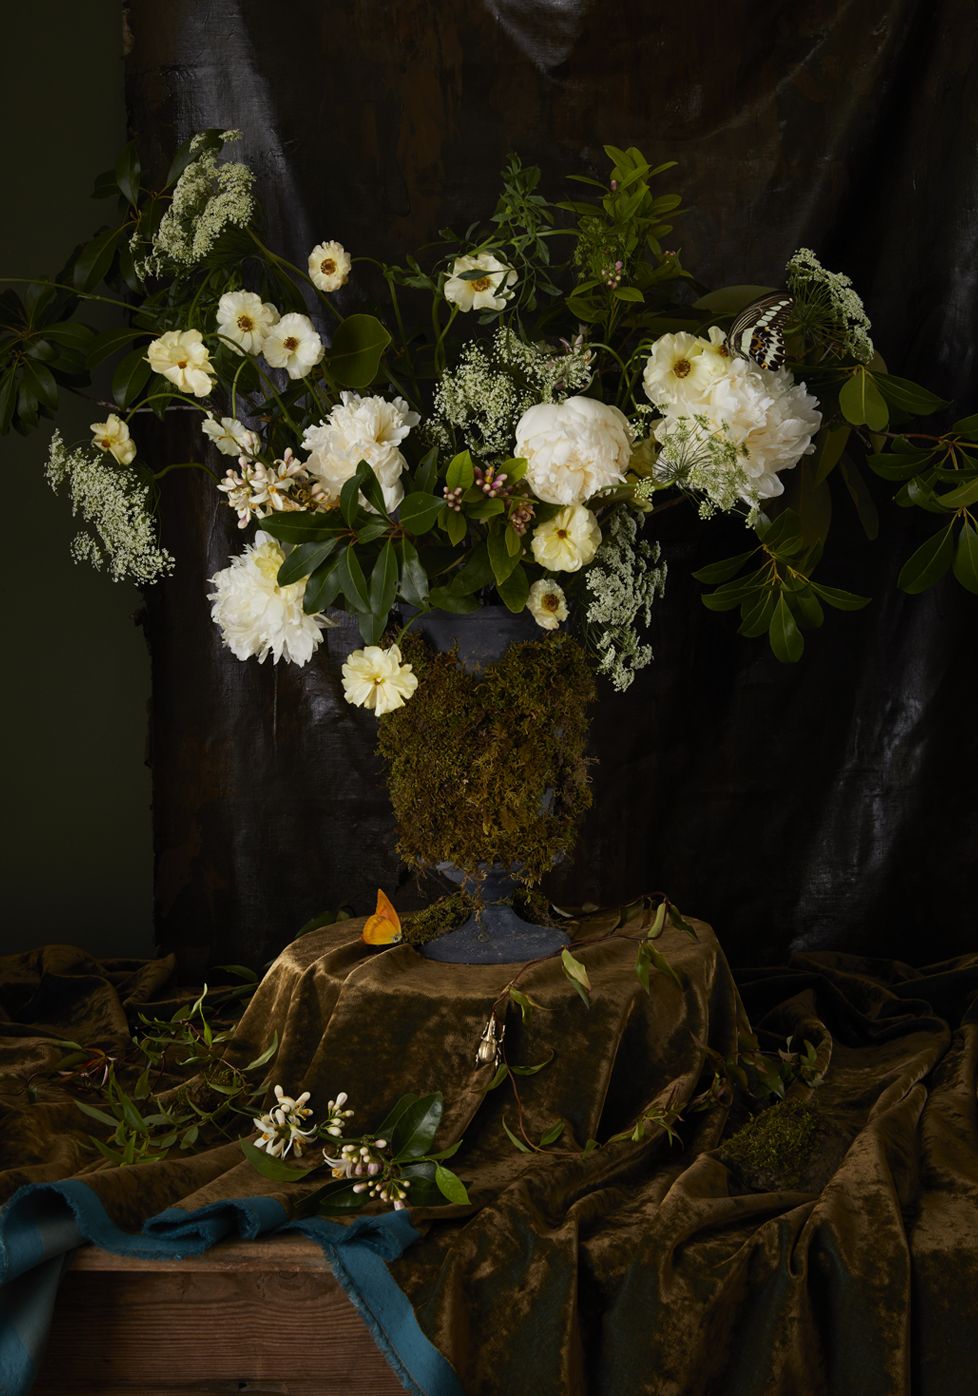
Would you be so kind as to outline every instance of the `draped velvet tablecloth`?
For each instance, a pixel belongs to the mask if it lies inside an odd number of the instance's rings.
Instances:
[[[425,1387],[400,1368],[411,1390],[440,1393],[722,1396],[969,1396],[974,1390],[972,1339],[978,1308],[978,1134],[975,1121],[978,955],[924,969],[827,953],[799,957],[784,969],[751,971],[739,985],[764,1046],[774,1050],[789,1036],[812,1042],[826,1077],[816,1091],[820,1140],[791,1179],[779,1179],[777,1156],[762,1179],[738,1170],[724,1150],[733,1123],[725,1102],[686,1116],[674,1147],[657,1128],[640,1141],[607,1142],[659,1101],[685,1106],[712,1076],[714,1057],[734,1055],[743,1012],[736,983],[710,929],[700,922],[695,942],[671,931],[660,941],[680,980],[656,974],[647,995],[634,974],[635,944],[612,912],[579,923],[575,951],[590,973],[593,1001],[587,1010],[553,960],[533,967],[519,983],[541,1005],[525,1025],[512,1013],[506,1044],[511,1063],[553,1062],[519,1083],[527,1131],[534,1138],[562,1117],[568,1124],[559,1143],[540,1153],[516,1152],[501,1126],[516,1121],[506,1084],[486,1093],[492,1069],[475,1067],[475,1050],[490,1007],[513,971],[507,966],[453,966],[427,962],[406,944],[377,953],[362,946],[359,920],[316,930],[293,943],[272,966],[240,1020],[228,1055],[245,1063],[278,1031],[280,1045],[267,1082],[310,1091],[315,1108],[346,1089],[358,1129],[370,1130],[403,1091],[445,1093],[445,1115],[436,1147],[464,1141],[452,1164],[468,1186],[471,1204],[410,1209],[412,1245],[387,1247],[385,1275],[410,1302],[420,1331],[453,1368]],[[85,1143],[91,1127],[52,1076],[62,1036],[124,1054],[134,1012],[169,995],[170,962],[98,964],[71,947],[56,946],[0,962],[0,1199],[22,1189],[0,1220],[0,1263],[11,1213],[33,1196],[22,1187],[73,1177],[102,1203],[113,1225],[133,1234],[163,1209],[196,1210],[230,1201],[296,1216],[312,1183],[273,1184],[252,1170],[234,1141],[126,1169],[101,1167]],[[372,1322],[370,1286],[357,1299]]]

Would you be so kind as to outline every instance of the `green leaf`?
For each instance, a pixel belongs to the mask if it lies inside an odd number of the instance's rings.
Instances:
[[[651,941],[659,938],[665,929],[668,906],[667,900],[663,900],[657,908],[652,921],[646,933],[646,939]]]
[[[0,435],[5,435],[10,428],[17,400],[18,382],[18,374],[12,366],[5,375],[0,386]]]
[[[528,1153],[532,1152],[529,1146],[522,1141],[514,1134],[504,1120],[502,1120],[502,1126],[508,1138],[517,1150],[523,1153]]]
[[[75,286],[82,290],[91,291],[102,282],[110,269],[118,242],[123,235],[129,236],[131,229],[127,225],[119,228],[103,230],[83,248],[72,268],[72,279]]]
[[[50,411],[54,411],[58,404],[58,389],[56,381],[48,368],[42,363],[32,359],[23,359],[22,370],[26,381],[30,384],[34,397]]]
[[[404,1093],[395,1103],[378,1128],[376,1137],[382,1137],[389,1140],[398,1122],[406,1113],[421,1097],[415,1093]]]
[[[527,994],[511,985],[509,992],[509,997],[520,1009],[522,1022],[528,1021],[534,1008],[541,1010],[543,1006]]]
[[[775,553],[791,555],[792,545],[800,545],[802,533],[800,517],[794,509],[786,508],[772,521],[759,523],[755,529],[757,535],[768,549]]]
[[[470,1198],[464,1185],[455,1173],[436,1162],[435,1171],[435,1182],[440,1192],[451,1204],[469,1204]]]
[[[875,540],[879,533],[879,517],[876,505],[864,476],[854,462],[847,458],[840,460],[839,469],[854,505],[864,532],[869,540]]]
[[[333,556],[316,569],[308,578],[303,596],[303,612],[310,615],[318,614],[334,603],[341,589],[341,578],[337,570],[338,556]]]
[[[555,1142],[563,1133],[565,1126],[565,1120],[560,1120],[542,1133],[538,1142],[540,1146],[546,1146]]]
[[[638,288],[629,286],[621,286],[613,290],[613,297],[619,301],[629,303],[644,303],[645,299],[644,295]]]
[[[771,648],[777,659],[783,663],[796,662],[801,658],[804,648],[804,641],[783,594],[779,598],[771,619],[768,632]]]
[[[978,595],[978,533],[970,522],[965,518],[957,540],[953,565],[953,574],[960,584],[969,591]]]
[[[429,531],[446,506],[444,499],[423,491],[415,491],[406,495],[400,506],[399,520],[403,528],[415,535],[421,535]]]
[[[813,458],[814,468],[814,485],[819,485],[825,480],[836,466],[849,439],[851,431],[848,425],[838,425],[824,429],[817,438],[816,451]]]
[[[564,948],[561,953],[561,960],[564,973],[587,1006],[590,1007],[590,993],[591,987],[587,970],[583,963],[574,957],[568,948]]]
[[[818,599],[808,584],[787,594],[788,605],[800,628],[820,628],[824,621],[824,612]]]
[[[817,596],[835,609],[846,611],[855,611],[861,609],[868,604],[871,598],[865,597],[836,588],[825,586],[813,581],[809,583]]]
[[[978,413],[967,416],[958,420],[953,424],[952,431],[957,434],[966,437],[978,437]]]
[[[115,165],[115,177],[118,187],[131,206],[136,206],[139,202],[139,186],[141,170],[140,163],[134,142],[129,142],[120,153]]]
[[[420,1157],[428,1152],[436,1134],[443,1115],[443,1097],[439,1092],[421,1098],[408,1108],[398,1120],[390,1138],[391,1148],[397,1161]]]
[[[511,1064],[510,1069],[513,1074],[525,1077],[533,1076],[552,1063],[556,1053],[552,1051],[547,1058],[537,1064],[517,1066]]]
[[[712,585],[724,582],[736,575],[742,568],[755,554],[757,550],[753,550],[709,564],[697,570],[692,573],[693,578],[705,584]]]
[[[342,484],[340,495],[340,512],[344,521],[351,528],[360,511],[360,494],[366,479],[366,474],[369,469],[367,462],[361,461],[352,475]]]
[[[143,351],[141,347],[125,355],[116,366],[113,373],[111,390],[114,402],[121,408],[125,408],[132,404],[142,392],[149,380],[152,371]]]
[[[288,586],[315,571],[339,546],[339,537],[327,537],[316,543],[301,543],[286,558],[276,578],[280,586]]]
[[[969,505],[978,500],[978,478],[937,496],[940,504],[946,508],[958,509]]]
[[[440,520],[451,543],[456,546],[464,540],[468,531],[468,524],[464,514],[452,509],[446,509]]]
[[[470,595],[461,594],[449,586],[441,586],[430,589],[428,600],[433,608],[456,614],[469,614],[479,609],[480,605],[478,599]]]
[[[949,406],[949,402],[911,380],[884,373],[874,373],[873,378],[883,396],[891,407],[914,416],[925,416],[941,410]]]
[[[454,456],[448,467],[446,475],[446,485],[453,490],[459,488],[465,490],[472,486],[474,479],[474,469],[470,452],[466,450]]]
[[[482,541],[470,554],[468,559],[455,576],[452,587],[460,593],[470,594],[492,584],[493,578],[492,566],[490,561],[487,543]]]
[[[399,577],[397,557],[392,539],[388,539],[384,544],[371,575],[370,590],[370,608],[374,615],[386,618],[394,602],[397,593]]]
[[[246,1073],[258,1069],[267,1064],[272,1060],[278,1049],[278,1033],[275,1029],[270,1045],[264,1049],[262,1053],[247,1065],[244,1069]]]
[[[510,1073],[508,1065],[503,1061],[497,1068],[491,1080],[486,1088],[486,1092],[496,1089],[507,1079]]]
[[[741,605],[742,624],[738,627],[738,633],[745,637],[754,638],[767,633],[776,603],[776,597],[773,589],[766,589],[752,598],[745,598]]]
[[[414,486],[417,492],[430,493],[434,491],[437,481],[437,473],[438,453],[437,448],[432,448],[423,457],[414,475]]]
[[[668,975],[681,989],[682,985],[679,976],[670,961],[651,942],[643,942],[643,949],[651,963],[659,972]]]
[[[267,1155],[265,1151],[260,1149],[250,1140],[240,1140],[240,1147],[246,1158],[261,1175],[273,1181],[288,1182],[301,1180],[312,1170],[308,1168],[299,1168]]]
[[[113,1129],[115,1129],[119,1123],[118,1119],[112,1116],[100,1109],[78,1100],[73,1101],[78,1109],[87,1116]]]
[[[513,613],[518,613],[524,609],[529,595],[529,581],[525,568],[521,565],[517,564],[509,577],[502,583],[497,586],[497,591],[507,608]]]
[[[910,594],[918,594],[936,583],[951,566],[954,554],[952,538],[952,525],[942,528],[913,553],[901,569],[898,578],[898,587]]]
[[[428,578],[415,546],[407,537],[403,537],[400,544],[402,561],[400,584],[400,594],[407,603],[420,608],[426,604],[428,597]]]
[[[695,928],[689,921],[684,918],[679,910],[673,903],[669,903],[668,913],[670,922],[674,927],[690,937],[697,940],[699,938]]]
[[[391,340],[389,333],[376,317],[366,314],[354,314],[343,321],[336,329],[326,359],[330,371],[339,384],[347,388],[361,389],[370,385],[377,374],[382,357]]]
[[[510,553],[506,540],[507,531],[513,532],[508,525],[503,526],[495,525],[489,530],[488,541],[488,554],[497,587],[505,582],[519,564],[519,552],[515,556]]]
[[[745,284],[726,287],[709,293],[692,303],[695,309],[704,310],[720,316],[735,316],[749,305],[765,297],[774,293],[775,288]]]
[[[871,431],[884,431],[889,419],[887,405],[872,375],[864,367],[859,367],[846,380],[839,393],[839,405],[845,419],[852,425],[867,425]]]
[[[369,594],[362,567],[352,543],[340,555],[336,567],[339,580],[340,589],[357,611],[370,612]]]

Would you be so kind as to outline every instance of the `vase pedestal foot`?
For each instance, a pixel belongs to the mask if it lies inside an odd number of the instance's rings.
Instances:
[[[571,943],[569,937],[560,929],[534,924],[523,920],[510,905],[491,905],[482,909],[478,919],[473,915],[459,927],[419,947],[421,955],[434,961],[469,964],[519,963],[557,953]]]

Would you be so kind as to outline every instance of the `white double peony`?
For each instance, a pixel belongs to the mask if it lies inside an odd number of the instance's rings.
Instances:
[[[571,397],[560,403],[535,405],[526,411],[517,424],[514,454],[527,461],[526,479],[536,496],[543,502],[566,505],[584,503],[599,491],[623,482],[632,448],[632,434],[626,417],[617,408],[590,398]]]
[[[254,292],[240,290],[223,294],[218,302],[217,315],[217,330],[224,340],[229,342],[234,352],[254,354],[261,352],[267,335],[280,319],[279,312],[273,304],[265,302]]]
[[[308,470],[324,487],[330,498],[337,500],[344,483],[354,474],[359,463],[364,460],[371,466],[382,487],[385,504],[389,512],[395,509],[403,497],[404,492],[400,477],[407,464],[399,446],[421,419],[401,397],[389,401],[378,396],[364,398],[355,392],[344,391],[326,420],[305,430],[302,446],[311,453],[305,463]]]
[[[146,358],[152,370],[166,378],[181,390],[198,397],[207,397],[214,385],[210,356],[200,331],[195,328],[183,331],[170,330],[149,344]]]
[[[502,310],[512,297],[518,277],[516,271],[489,253],[459,257],[453,262],[452,271],[444,286],[444,298],[464,313],[481,309]],[[480,273],[474,276],[463,276],[462,273]]]
[[[550,519],[536,527],[531,543],[534,560],[550,572],[576,572],[591,562],[602,540],[602,534],[595,515],[583,505],[574,504],[562,509]]]
[[[221,630],[225,645],[242,661],[255,655],[261,663],[271,654],[275,663],[283,659],[301,666],[307,663],[322,640],[322,631],[329,623],[323,615],[306,615],[302,608],[307,579],[282,587],[277,583],[277,574],[286,554],[277,541],[259,530],[253,544],[210,579],[216,589],[209,594],[212,618]]]
[[[330,293],[342,287],[348,280],[352,265],[351,258],[343,246],[338,241],[328,241],[317,244],[308,256],[308,270],[311,281],[321,292]]]
[[[664,415],[652,431],[668,462],[670,439],[700,437],[707,448],[710,437],[731,445],[739,477],[738,496],[749,504],[784,493],[780,472],[792,468],[813,449],[812,441],[822,422],[817,400],[785,369],[767,370],[744,358],[727,354],[723,332],[713,327],[707,340],[687,334],[664,335],[657,341],[646,365],[643,378],[646,394]],[[727,508],[717,482],[717,503]]]
[[[129,465],[136,456],[136,444],[131,438],[128,425],[114,413],[110,413],[105,421],[91,424],[93,435],[93,444],[101,450],[110,453],[119,464]]]
[[[379,717],[404,705],[417,689],[418,681],[411,664],[403,662],[399,647],[395,644],[386,650],[376,645],[371,645],[352,653],[342,667],[344,695],[348,703],[370,709]]]

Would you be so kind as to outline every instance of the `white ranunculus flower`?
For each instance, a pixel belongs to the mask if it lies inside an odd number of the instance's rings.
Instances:
[[[149,345],[146,357],[153,371],[165,377],[181,390],[202,398],[209,394],[213,386],[212,368],[208,349],[199,330],[191,329],[183,331],[172,330],[165,333]]]
[[[216,447],[223,454],[238,457],[242,456],[253,457],[257,455],[261,444],[257,434],[244,426],[238,419],[231,417],[222,417],[219,422],[212,414],[208,414],[201,424],[201,431]]]
[[[595,515],[583,505],[574,504],[562,509],[551,519],[539,525],[534,532],[531,545],[534,558],[539,565],[552,572],[574,572],[591,562],[601,542],[602,534]]]
[[[546,630],[555,630],[568,616],[568,609],[563,589],[556,583],[548,579],[540,579],[531,585],[527,602],[527,608],[538,626]]]
[[[444,286],[444,298],[463,312],[485,309],[502,310],[513,295],[513,289],[518,278],[516,271],[488,252],[479,255],[459,257],[453,262],[452,271]],[[461,276],[462,272],[480,272],[479,276],[468,278]]]
[[[309,317],[300,313],[292,312],[283,316],[266,335],[262,347],[262,352],[266,360],[272,367],[285,369],[291,379],[303,379],[324,356],[324,346]]]
[[[262,349],[266,336],[279,319],[279,312],[273,304],[265,302],[254,292],[240,290],[223,294],[219,301],[217,311],[217,329],[223,338],[232,342],[235,351],[257,355]]]
[[[131,438],[128,425],[114,413],[110,413],[106,421],[90,424],[93,435],[93,444],[103,451],[109,452],[119,464],[129,465],[136,456],[136,444]]]
[[[665,334],[655,342],[644,369],[643,384],[647,396],[660,410],[677,416],[681,411],[690,416],[703,410],[702,404],[714,381],[725,372],[729,362],[729,355],[721,353],[712,336],[706,340],[685,332]]]
[[[623,482],[632,450],[632,434],[626,416],[614,407],[586,397],[571,397],[560,403],[535,405],[526,411],[517,423],[514,455],[527,461],[526,479],[536,496],[545,502],[564,505],[584,503],[598,491]]]
[[[211,617],[221,629],[225,645],[242,661],[255,655],[262,663],[270,653],[276,663],[283,658],[300,666],[307,663],[322,640],[321,632],[329,623],[323,615],[306,615],[302,609],[306,578],[281,588],[275,579],[286,554],[279,543],[259,530],[253,544],[210,579],[216,588],[208,597],[213,603]]]
[[[348,703],[373,710],[378,717],[402,706],[414,693],[419,683],[411,664],[403,662],[399,646],[393,645],[386,650],[374,644],[352,653],[342,667],[344,694]]]
[[[317,244],[309,255],[308,268],[310,279],[319,290],[328,293],[335,291],[344,285],[348,280],[352,265],[351,258],[343,246],[338,241],[328,241]]]
[[[421,418],[399,397],[389,401],[379,396],[363,397],[354,392],[343,391],[340,403],[333,408],[327,420],[305,430],[302,445],[310,454],[305,467],[325,488],[330,498],[338,498],[343,485],[355,472],[360,461],[366,461],[373,469],[382,487],[387,511],[393,511],[404,496],[400,478],[407,462],[398,448]]]
[[[703,409],[708,420],[721,426],[739,450],[739,463],[758,498],[771,498],[784,492],[779,472],[795,467],[802,456],[811,452],[813,438],[821,426],[822,419],[816,399],[808,393],[804,383],[797,383],[787,369],[768,370],[740,357],[728,361],[726,372],[714,381]]]

